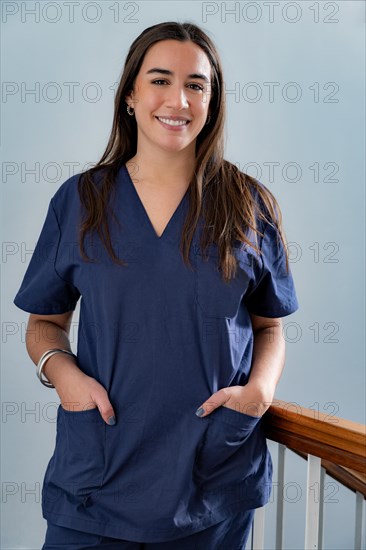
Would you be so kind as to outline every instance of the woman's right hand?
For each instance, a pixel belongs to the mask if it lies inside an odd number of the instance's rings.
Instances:
[[[74,411],[81,411],[93,408],[98,408],[103,420],[110,425],[115,424],[115,415],[106,390],[96,379],[87,375],[79,368],[75,356],[58,353],[51,356],[46,362],[42,372],[55,388],[60,398],[61,405],[65,410]],[[27,328],[26,339],[27,350],[34,363],[37,364],[42,354],[50,348],[65,349],[70,350],[69,334],[73,311],[69,311],[61,314],[49,315],[30,314]]]
[[[69,411],[81,411],[94,408],[98,408],[103,419],[107,424],[111,425],[115,424],[115,415],[106,390],[96,379],[85,374],[77,367],[65,364],[61,367],[63,370],[62,374],[55,383],[55,387],[60,399],[62,408]]]

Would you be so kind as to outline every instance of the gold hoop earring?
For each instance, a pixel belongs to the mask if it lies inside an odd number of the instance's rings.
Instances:
[[[130,105],[127,105],[127,109],[126,109],[128,114],[131,116],[133,116],[134,112],[134,109],[129,106]],[[131,111],[132,108],[132,112]]]

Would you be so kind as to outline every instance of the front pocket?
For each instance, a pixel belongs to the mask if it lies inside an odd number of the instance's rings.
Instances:
[[[79,411],[69,411],[59,405],[57,417],[57,430],[55,450],[47,471],[47,481],[54,485],[62,488],[77,496],[84,496],[97,490],[102,485],[105,461],[106,424],[102,418],[98,408]]]
[[[232,278],[227,284],[223,279],[219,270],[218,255],[218,248],[212,245],[209,250],[207,259],[202,255],[198,246],[195,247],[196,269],[196,292],[197,302],[206,317],[223,318],[233,318],[238,312],[242,298],[247,291],[253,277],[252,262],[251,256],[239,249],[235,247],[234,252],[239,261],[236,277]]]
[[[208,426],[196,457],[195,470],[196,481],[200,484],[228,484],[240,482],[256,472],[262,460],[265,447],[265,440],[259,423],[262,417],[254,417],[223,406],[220,406],[207,416]]]

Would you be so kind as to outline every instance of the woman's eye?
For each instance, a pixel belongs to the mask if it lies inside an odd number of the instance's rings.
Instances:
[[[197,84],[193,83],[188,85],[189,86],[193,86],[195,91],[203,91],[203,87]],[[152,80],[152,84],[156,84],[160,85],[160,83],[164,83],[168,82],[164,79],[157,79],[153,81]]]
[[[194,89],[198,90],[203,91],[203,87],[197,84],[190,84],[190,86],[196,86],[196,88]]]

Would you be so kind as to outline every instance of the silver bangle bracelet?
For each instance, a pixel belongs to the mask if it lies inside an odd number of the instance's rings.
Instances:
[[[57,348],[51,349],[44,352],[39,361],[36,367],[36,374],[39,379],[44,386],[51,388],[55,387],[45,376],[42,370],[45,364],[50,357],[58,353],[65,353],[75,357],[77,356],[73,353],[71,351]]]

